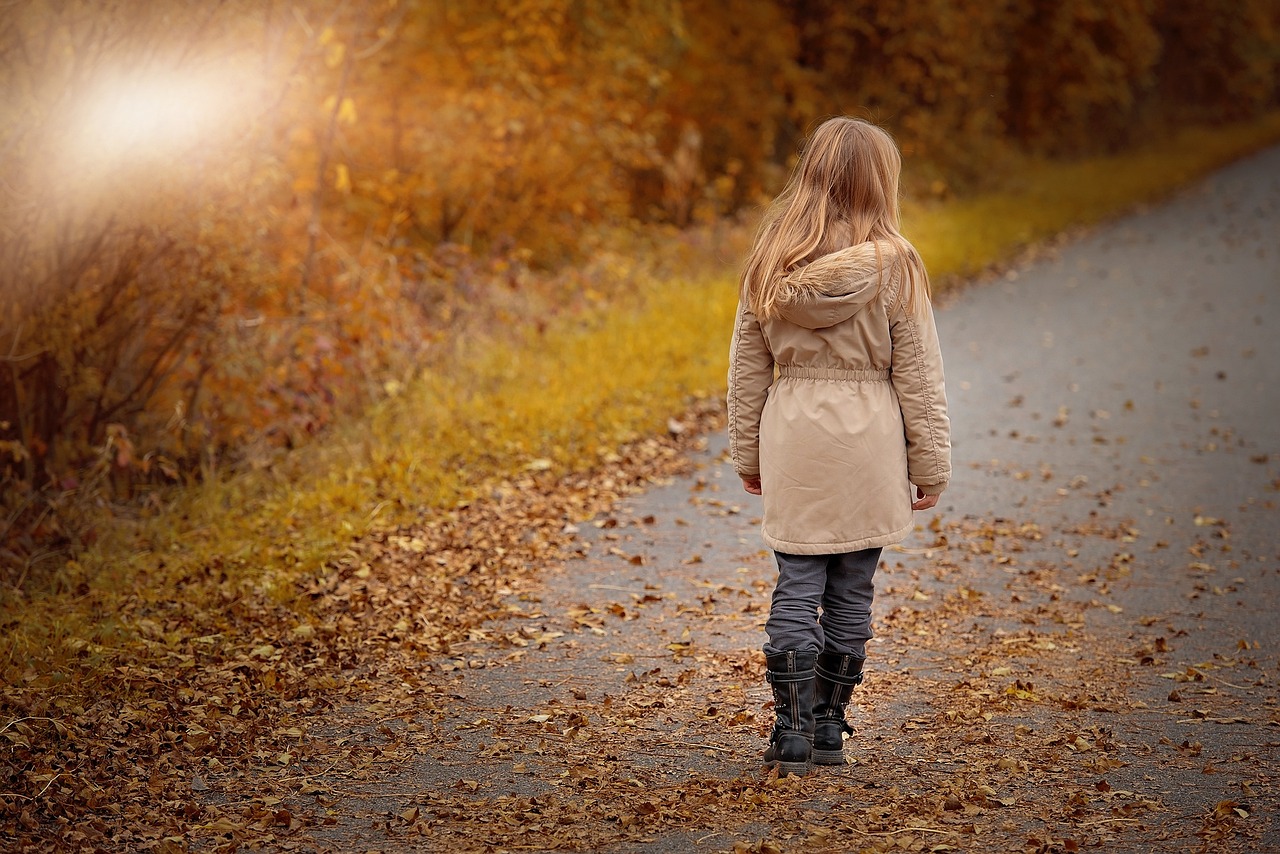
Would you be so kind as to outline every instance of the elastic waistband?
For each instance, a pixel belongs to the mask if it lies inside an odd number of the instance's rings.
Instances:
[[[798,378],[818,380],[863,382],[868,381],[887,381],[890,376],[890,369],[867,369],[851,370],[835,368],[826,368],[795,365],[778,365],[778,376],[784,378]]]

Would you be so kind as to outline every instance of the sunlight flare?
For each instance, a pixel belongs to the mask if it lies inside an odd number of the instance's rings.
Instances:
[[[236,74],[153,71],[106,78],[86,94],[76,130],[71,140],[79,157],[109,165],[130,159],[178,155],[209,141],[231,124],[244,105],[246,88]]]

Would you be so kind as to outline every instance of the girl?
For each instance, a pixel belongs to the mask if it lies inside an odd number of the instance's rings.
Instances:
[[[814,764],[844,764],[843,737],[852,731],[844,716],[854,686],[861,684],[873,591],[873,576],[883,546],[903,540],[912,528],[912,511],[933,508],[950,478],[950,429],[943,384],[943,368],[930,301],[927,275],[918,253],[899,233],[898,181],[902,159],[888,133],[864,121],[841,117],[826,121],[815,131],[783,192],[767,212],[745,266],[730,354],[728,421],[732,462],[747,492],[763,497],[763,539],[775,552],[780,571],[766,628],[767,678],[773,687],[776,721],[765,756],[766,767],[778,766],[780,774],[808,772]]]

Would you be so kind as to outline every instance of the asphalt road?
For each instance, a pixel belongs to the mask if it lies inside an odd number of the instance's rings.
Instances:
[[[1123,604],[1177,613],[1191,632],[1190,643],[1206,653],[1231,648],[1241,638],[1264,643],[1275,662],[1276,605],[1280,603],[1280,516],[1276,511],[1280,451],[1280,149],[1237,163],[1161,207],[1120,220],[1007,280],[971,288],[939,313],[955,427],[956,480],[943,505],[950,512],[1034,519],[1059,526],[1086,523],[1093,514],[1133,521],[1148,539],[1169,542],[1168,548],[1141,555],[1114,594]],[[1232,583],[1243,606],[1223,608],[1221,599],[1189,598],[1179,581],[1190,562],[1215,563],[1217,584]],[[1198,540],[1231,545],[1231,552],[1200,561],[1186,551]]]
[[[1093,841],[1108,850],[1280,850],[1280,756],[1280,618],[1280,162],[1279,148],[1232,165],[1158,206],[1139,211],[1041,253],[1034,261],[939,301],[938,316],[954,430],[954,478],[937,511],[918,515],[922,530],[887,558],[878,585],[872,684],[899,682],[880,697],[873,687],[863,694],[863,772],[870,781],[897,769],[878,767],[880,743],[910,768],[928,766],[935,742],[911,736],[946,718],[953,688],[1008,695],[1033,679],[1060,700],[992,724],[1025,759],[1064,773],[1008,782],[1027,806],[996,834],[997,844],[1067,843],[1070,825],[1043,819],[1054,797],[1037,802],[1032,790],[1052,791],[1070,780],[1145,793],[1163,806],[1153,820]],[[656,566],[672,566],[693,551],[711,555],[736,541],[746,580],[772,580],[772,562],[757,551],[757,500],[740,492],[717,435],[708,452],[719,459],[703,475],[715,495],[701,524],[661,528],[687,500],[702,504],[696,484],[679,483],[636,501],[632,517],[656,516],[660,525],[639,540]],[[1060,734],[1077,731],[1113,739],[1115,768],[1098,778],[1059,762]],[[992,667],[1025,627],[1050,631],[1062,628],[1045,659]],[[986,608],[920,610],[920,622],[896,619],[958,591],[980,590]],[[1215,826],[1214,811],[1232,806],[1249,813],[1248,825]],[[718,641],[727,649],[764,639],[757,619],[754,636],[729,631]],[[1129,821],[1115,804],[1089,822]],[[630,576],[630,582],[679,574],[669,571]],[[569,590],[587,580],[580,569],[569,576]],[[1032,728],[1029,735],[1008,734],[1020,720]],[[723,517],[723,501],[743,510]]]
[[[1280,600],[1280,194],[1280,148],[1234,164],[1160,206],[1119,219],[998,278],[939,301],[938,314],[954,428],[955,475],[939,506],[902,547],[887,551],[878,577],[868,681],[857,694],[848,768],[827,769],[783,790],[761,778],[758,759],[771,718],[759,649],[775,570],[758,537],[759,499],[744,494],[725,457],[723,436],[710,436],[691,473],[626,501],[610,517],[581,525],[582,559],[546,569],[541,589],[514,602],[521,612],[469,646],[445,667],[423,665],[433,702],[395,713],[410,729],[373,728],[359,737],[396,746],[373,765],[326,783],[345,794],[311,840],[330,850],[598,850],[614,852],[713,850],[933,850],[1280,851],[1280,657],[1275,610]]]

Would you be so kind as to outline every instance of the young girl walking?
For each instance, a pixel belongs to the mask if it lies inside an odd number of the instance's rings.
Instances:
[[[853,733],[844,715],[854,687],[861,683],[871,620],[874,574],[883,547],[903,540],[912,529],[912,512],[934,507],[950,478],[950,430],[943,383],[943,368],[924,265],[912,245],[899,234],[898,182],[902,158],[889,134],[868,122],[842,117],[826,121],[813,133],[785,189],[767,212],[745,266],[730,353],[728,424],[732,462],[747,492],[763,496],[763,538],[776,555],[779,574],[766,627],[767,677],[773,688],[776,719],[764,761],[782,774],[808,772],[814,764],[844,764],[843,735]]]

